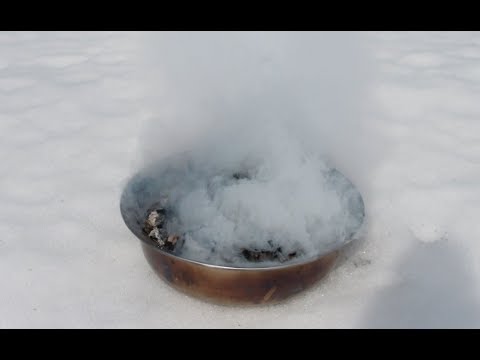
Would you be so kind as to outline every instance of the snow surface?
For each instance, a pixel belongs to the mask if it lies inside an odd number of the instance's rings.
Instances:
[[[145,261],[138,242],[124,225],[119,213],[119,199],[123,186],[137,164],[140,129],[152,115],[143,105],[143,89],[135,73],[136,35],[131,33],[28,33],[1,32],[0,37],[0,204],[0,327],[70,327],[75,328],[172,327],[336,327],[480,327],[480,321],[480,147],[480,33],[368,33],[372,50],[380,63],[381,76],[372,90],[374,97],[383,110],[382,114],[373,114],[369,122],[363,125],[369,135],[363,141],[377,146],[365,163],[344,170],[362,191],[367,209],[368,222],[365,239],[355,244],[333,272],[315,288],[277,306],[243,308],[212,305],[180,294],[159,280]]]

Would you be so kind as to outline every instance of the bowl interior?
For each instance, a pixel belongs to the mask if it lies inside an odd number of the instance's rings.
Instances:
[[[189,171],[189,159],[185,157],[177,157],[150,166],[140,171],[131,178],[126,185],[121,196],[120,205],[121,214],[128,228],[145,244],[169,256],[182,260],[217,267],[217,265],[210,264],[185,258],[177,254],[164,251],[156,246],[154,242],[142,230],[147,211],[164,193],[165,184],[174,184],[176,179]],[[347,230],[347,242],[352,240],[361,227],[365,216],[364,202],[361,195],[352,182],[336,169],[332,168],[326,173],[327,184],[341,196],[347,200],[347,210],[353,221],[349,221],[349,226]],[[272,267],[282,267],[314,260],[326,254],[318,253],[303,257],[298,261],[288,261],[284,264],[274,265],[263,265],[259,263],[248,267],[236,266],[232,268],[243,269]],[[231,267],[233,266],[219,266],[218,267]],[[158,181],[159,177],[163,181]]]

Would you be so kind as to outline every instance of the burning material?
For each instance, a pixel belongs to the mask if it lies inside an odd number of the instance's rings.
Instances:
[[[163,207],[152,209],[147,210],[147,217],[144,223],[143,229],[142,229],[145,234],[158,245],[160,249],[168,251],[173,252],[177,249],[177,245],[179,245],[183,242],[179,242],[180,236],[176,234],[171,234],[166,230],[167,210]],[[162,202],[165,203],[165,200]]]
[[[150,210],[149,209],[147,218],[144,223],[143,232],[158,245],[160,249],[172,252],[176,251],[176,245],[181,243],[183,244],[184,239],[180,242],[181,237],[176,234],[169,234],[166,228],[166,210],[162,208]],[[273,262],[277,261],[282,263],[298,256],[298,252],[296,251],[286,254],[284,254],[281,246],[275,247],[272,241],[270,239],[267,243],[269,248],[260,250],[256,248],[250,249],[245,248],[241,250],[241,254],[246,261],[253,262],[264,262],[268,261]],[[236,179],[247,178],[249,177],[245,174],[239,175],[237,173],[232,176]]]
[[[269,250],[261,249],[263,250],[253,249],[243,249],[241,253],[246,260],[252,262],[279,261],[277,262],[283,263],[294,258],[298,255],[296,251],[286,254],[283,253],[282,247],[274,247],[272,241],[267,241],[270,248]]]
[[[144,223],[143,232],[152,240],[157,244],[160,249],[172,252],[176,251],[180,254],[180,247],[176,247],[177,243],[183,245],[185,238],[177,234],[170,234],[167,230],[167,221],[172,221],[173,215],[173,211],[167,211],[168,197],[163,197],[161,201],[147,211],[146,219]],[[255,247],[249,248],[243,248],[239,250],[239,255],[245,260],[252,263],[271,262],[278,262],[283,263],[298,256],[299,252],[293,251],[285,254],[281,246],[274,246],[273,240],[268,240],[266,246],[261,249]],[[236,171],[231,176],[232,181],[249,180],[253,179],[250,171]],[[215,253],[215,249],[213,247],[210,252]],[[179,242],[180,238],[183,241]]]

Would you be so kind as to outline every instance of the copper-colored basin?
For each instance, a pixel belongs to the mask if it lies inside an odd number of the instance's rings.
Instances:
[[[326,275],[333,266],[341,249],[336,249],[330,253],[314,255],[301,262],[289,262],[275,266],[267,267],[239,267],[221,266],[190,260],[159,249],[142,231],[142,227],[145,217],[145,210],[156,201],[157,192],[155,188],[153,178],[161,174],[161,172],[152,177],[151,171],[141,171],[127,183],[122,195],[120,206],[122,216],[127,226],[140,241],[145,257],[158,276],[175,288],[193,296],[218,303],[227,304],[261,304],[278,302],[310,287]],[[354,187],[352,183],[336,170],[332,170],[331,179],[339,184],[340,191],[355,191],[351,201],[351,210],[358,220],[358,225],[351,232],[351,238],[357,232],[363,221],[364,215],[364,205],[361,197]]]

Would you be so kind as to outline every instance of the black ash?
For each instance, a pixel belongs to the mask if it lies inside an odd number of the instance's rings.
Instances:
[[[253,262],[277,261],[282,263],[286,261],[290,260],[296,257],[298,253],[297,251],[285,254],[280,246],[275,247],[271,239],[268,243],[268,249],[242,249],[241,254],[248,262]]]

